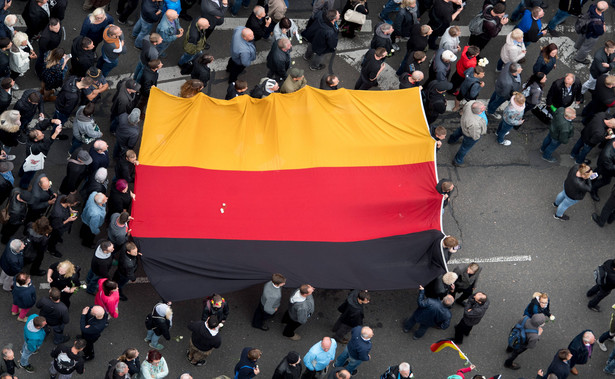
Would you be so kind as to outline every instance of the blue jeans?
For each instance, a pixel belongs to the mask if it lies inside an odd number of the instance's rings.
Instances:
[[[144,66],[140,59],[135,69],[134,76],[133,74],[133,79],[138,82],[139,82],[143,72]]]
[[[510,17],[510,21],[514,22],[518,21],[522,18],[525,8],[524,0],[521,0],[517,7],[514,9]]]
[[[398,76],[401,76],[404,72],[408,72],[409,70],[407,62],[409,53],[407,54],[406,54],[402,60],[400,66],[396,72],[397,77]]]
[[[397,2],[396,4],[394,0],[388,0],[383,9],[379,15],[380,18],[384,21],[390,24],[393,24],[392,20],[390,20],[389,15],[392,12],[399,11],[399,5]]]
[[[553,17],[549,22],[547,26],[548,31],[549,30],[554,30],[556,26],[564,22],[570,15],[569,13],[558,9],[556,13]]]
[[[550,159],[552,158],[552,154],[561,143],[561,142],[558,141],[553,139],[550,135],[550,133],[548,133],[544,140],[542,144],[541,149],[543,153],[542,157],[546,159]]]
[[[503,120],[501,120],[496,133],[497,135],[497,141],[498,143],[502,143],[507,132],[508,133],[513,127],[514,126],[508,123]]]
[[[608,358],[606,367],[604,369],[605,372],[610,373],[615,373],[615,349],[613,349]]]
[[[463,136],[461,127],[458,127],[455,131],[449,138],[448,143],[452,144],[456,142],[459,138],[463,137],[462,143],[457,153],[454,158],[454,161],[459,164],[463,164],[464,158],[465,156],[470,150],[478,140],[474,140],[472,137]]]
[[[362,362],[363,361],[356,359],[352,358],[349,354],[348,347],[346,347],[342,353],[338,357],[335,362],[335,366],[338,367],[342,367],[347,361],[348,363],[347,367],[346,368],[351,374]]]
[[[93,273],[94,272],[90,269],[88,273],[86,278],[87,286],[86,291],[90,294],[96,294],[96,293],[98,289],[98,281],[101,277]]]
[[[71,146],[69,150],[69,153],[72,154],[72,153],[83,145],[83,143],[79,140],[73,136]]]
[[[497,63],[496,67],[497,71],[501,71],[504,64],[504,63],[500,57],[497,62]]]
[[[154,25],[153,23],[148,23],[140,16],[138,21],[134,26],[132,33],[132,37],[135,38],[135,46],[142,49],[142,42],[143,38],[150,34]]]
[[[409,318],[405,320],[403,325],[405,330],[411,330],[417,322],[415,318],[415,313],[413,313],[413,315]],[[423,337],[429,327],[428,325],[420,324],[419,323],[419,327],[417,330],[414,334],[414,337],[419,338]]]
[[[147,332],[146,339],[149,340],[152,345],[155,346],[158,344],[160,337],[161,336],[156,335],[154,331],[152,330],[148,330]]]
[[[574,200],[570,198],[566,195],[565,190],[562,190],[557,196],[555,200],[555,205],[559,206],[558,207],[556,211],[556,216],[561,217],[569,207],[577,203],[580,200]]]
[[[29,364],[29,359],[30,357],[34,352],[29,351],[27,347],[27,343],[25,341],[21,351],[21,358],[19,362],[21,366],[28,366]]]
[[[487,109],[487,113],[490,114],[494,114],[497,110],[501,104],[502,104],[509,99],[505,97],[502,97],[496,94],[495,90],[491,96]]]
[[[181,56],[179,61],[177,65],[182,66],[187,63],[193,59],[195,55],[190,54],[186,52],[184,52]]]
[[[575,158],[575,163],[580,164],[584,162],[586,158],[586,155],[591,151],[593,147],[588,145],[584,143],[581,136],[575,144],[570,154],[571,156]]]
[[[232,15],[237,15],[238,12],[241,6],[248,7],[250,3],[250,0],[235,0],[235,1],[230,11]]]
[[[118,59],[107,62],[102,56],[98,59],[96,67],[101,70],[102,74],[104,77],[108,77],[110,72],[114,68],[118,65],[119,61]]]

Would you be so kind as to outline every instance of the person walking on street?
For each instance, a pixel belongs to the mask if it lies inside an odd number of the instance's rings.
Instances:
[[[343,352],[338,357],[335,362],[334,367],[344,367],[349,371],[351,375],[356,375],[358,366],[362,364],[362,363],[371,359],[370,353],[372,346],[371,340],[374,334],[373,330],[369,327],[365,326],[356,326],[351,331],[351,338]]]
[[[587,305],[589,309],[596,312],[600,312],[601,310],[599,306],[600,301],[610,294],[613,289],[615,289],[615,259],[610,259],[601,264],[601,270],[604,274],[604,276],[597,278],[596,284],[586,293],[587,297],[593,297]]]
[[[557,209],[553,217],[561,221],[566,221],[570,219],[570,216],[564,214],[567,209],[584,198],[585,194],[591,190],[590,179],[594,173],[587,164],[577,164],[570,169],[566,179],[565,178],[563,189],[557,196],[553,204]]]

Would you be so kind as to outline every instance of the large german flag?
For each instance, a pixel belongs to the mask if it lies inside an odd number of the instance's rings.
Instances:
[[[146,272],[158,292],[166,299],[179,300],[238,289],[269,279],[272,272],[282,272],[293,286],[306,282],[322,288],[396,289],[425,284],[444,270],[439,242],[442,238],[440,213],[442,198],[436,191],[435,146],[424,117],[418,89],[395,91],[323,91],[307,87],[293,94],[275,94],[259,101],[244,95],[229,102],[201,95],[188,99],[178,98],[153,88],[150,96],[140,151],[135,188],[133,235],[139,238]]]

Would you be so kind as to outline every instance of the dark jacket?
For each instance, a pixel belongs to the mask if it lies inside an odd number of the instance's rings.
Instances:
[[[11,192],[8,205],[8,209],[9,217],[8,224],[15,225],[20,225],[24,223],[27,214],[28,208],[28,204],[26,199],[22,198],[22,202],[17,199],[17,195],[21,194],[22,190],[19,188],[14,188]],[[29,199],[30,194],[26,191],[22,191],[26,193],[26,195]]]
[[[81,77],[85,76],[88,68],[92,66],[96,65],[97,58],[96,49],[88,50],[84,50],[81,45],[83,40],[84,36],[80,35],[73,39],[71,50],[72,57],[70,60],[71,70],[71,74],[76,76]]]
[[[479,303],[473,298],[475,297],[470,297],[464,307],[464,312],[462,320],[468,326],[474,326],[478,324],[485,314],[490,304],[489,299],[486,299],[484,304]]]
[[[51,225],[53,229],[61,234],[67,231],[71,228],[72,222],[64,223],[70,216],[70,208],[62,206],[60,201],[56,201],[53,206],[50,214],[49,219]]]
[[[413,52],[418,51],[423,51],[427,48],[428,42],[428,36],[423,36],[421,32],[421,24],[416,24],[412,26],[411,33],[408,41],[407,42],[407,54],[411,57]]]
[[[0,141],[2,145],[10,147],[14,147],[18,145],[18,138],[20,134],[20,125],[14,124],[10,124],[7,122],[0,124]]]
[[[403,37],[410,37],[412,29],[415,24],[414,14],[403,7],[400,7],[400,11],[395,18],[393,26],[396,32]]]
[[[290,67],[291,63],[290,51],[282,51],[278,46],[277,41],[272,44],[271,49],[267,57],[267,68],[273,73],[273,77],[277,79],[282,78],[280,79],[285,80],[287,76],[287,71]]]
[[[234,369],[235,379],[247,379],[251,378],[255,376],[254,369],[256,365],[256,361],[248,359],[248,353],[253,347],[247,347],[242,350],[239,361],[236,365]]]
[[[567,107],[571,105],[575,101],[580,101],[582,94],[581,95],[582,84],[580,80],[576,78],[570,89],[572,95],[568,96],[564,96],[568,93],[565,89],[564,78],[560,78],[555,81],[551,86],[547,94],[546,101],[547,106],[553,105],[557,108],[562,107]]]
[[[12,94],[3,89],[0,89],[0,113],[5,111],[6,110],[7,110],[11,103],[12,99]],[[1,56],[3,54],[1,53],[0,53]]]
[[[605,146],[602,150],[599,156],[597,163],[598,167],[597,170],[601,175],[606,176],[615,176],[615,149],[612,142],[607,142]]]
[[[521,30],[524,32],[524,42],[537,42],[542,35],[541,31],[542,29],[542,24],[541,19],[536,20],[533,17],[530,9],[526,9],[521,20],[517,26]]]
[[[125,179],[129,183],[133,183],[135,176],[135,165],[130,162],[124,157],[117,161],[115,168],[116,179]]]
[[[58,272],[57,268],[59,261],[50,265],[49,267],[52,271],[51,277],[52,279],[50,286],[54,288],[58,288],[60,291],[67,287],[71,288],[80,285],[79,276],[80,278],[80,269],[77,265],[75,272],[71,277],[67,277],[61,276]]]
[[[491,15],[491,10],[493,9],[493,5],[486,5],[483,10],[483,33],[479,35],[485,39],[491,39],[496,37],[500,32],[503,26],[499,17]]]
[[[254,41],[257,41],[265,37],[267,30],[265,17],[258,19],[254,13],[255,12],[251,12],[246,22],[245,27],[249,28],[253,31],[254,37]],[[210,0],[204,0],[207,1],[212,1]]]
[[[220,0],[219,4],[214,1],[210,0],[203,0],[201,3],[201,16],[208,19],[210,25],[210,29],[216,28],[214,26],[223,25],[224,21],[225,12],[228,7],[221,4],[223,3]]]
[[[81,163],[76,160],[72,159],[68,163],[66,169],[66,175],[63,179],[59,189],[61,194],[68,194],[78,189],[80,185],[87,176],[88,174],[88,165]]]
[[[222,300],[222,306],[218,308],[213,307],[212,301],[213,301],[212,297],[210,296],[204,299],[202,315],[201,320],[205,321],[212,315],[216,315],[216,316],[220,322],[224,321],[227,319],[229,312],[229,308],[228,304],[224,298]]]
[[[582,10],[582,0],[559,0],[559,9],[573,15],[577,16],[581,14]]]
[[[69,313],[68,309],[65,304],[61,302],[56,303],[52,301],[49,297],[45,297],[38,300],[36,307],[40,309],[39,315],[45,317],[48,325],[50,326],[67,325],[70,320]]]
[[[314,16],[314,22],[303,31],[302,36],[312,44],[312,48],[314,53],[321,55],[335,51],[338,41],[338,32],[334,24],[327,20],[326,16],[326,12],[320,12]]]
[[[607,54],[604,48],[602,48],[595,51],[594,58],[590,67],[590,73],[592,77],[596,79],[614,69],[615,69],[615,54],[606,55]],[[610,67],[603,67],[603,63],[607,63]]]
[[[425,114],[438,117],[437,116],[444,113],[446,110],[446,100],[443,94],[439,93],[435,88],[439,81],[433,80],[426,86],[425,93],[425,103],[426,105]]]
[[[91,265],[91,269],[93,273],[102,278],[110,278],[110,271],[112,267],[113,260],[113,256],[111,253],[108,258],[100,258],[95,254],[92,258]],[[97,250],[101,249],[98,245]]]
[[[453,293],[452,286],[448,285],[443,282],[443,274],[434,279],[429,283],[425,287],[425,296],[429,298],[439,299],[442,300],[446,296]]]
[[[370,44],[370,49],[375,49],[379,47],[383,47],[389,54],[391,51],[393,43],[391,39],[391,34],[387,35],[381,32],[380,27],[383,23],[379,23],[375,28],[374,34]]]
[[[22,252],[16,252],[11,249],[10,242],[6,246],[2,255],[0,258],[0,267],[5,274],[9,276],[14,276],[19,273],[22,269],[24,264]]]
[[[582,115],[585,117],[601,112],[605,112],[611,107],[615,106],[615,88],[608,88],[606,85],[606,79],[609,74],[604,74],[597,78],[594,90],[592,94],[592,100],[583,108]]]
[[[7,77],[9,76],[11,72],[10,67],[10,54],[8,49],[6,50],[0,50],[0,77]]]
[[[476,288],[478,279],[481,271],[482,271],[482,267],[479,266],[478,270],[473,274],[471,275],[467,272],[469,265],[462,266],[458,266],[453,269],[453,272],[457,274],[458,277],[455,283],[455,290],[464,290],[470,288]]]
[[[91,314],[91,308],[86,315],[82,314],[80,320],[80,326],[81,334],[86,341],[93,343],[98,340],[102,332],[106,328],[108,315],[106,311],[102,319],[98,319]]]
[[[196,348],[202,351],[208,351],[212,349],[218,349],[221,345],[221,337],[219,333],[214,336],[212,336],[209,330],[205,325],[205,321],[193,321],[188,324],[188,329],[192,332],[191,339],[192,342]]]
[[[592,147],[597,145],[605,140],[607,126],[604,122],[607,118],[611,118],[611,116],[604,112],[601,112],[594,115],[593,117],[581,131],[581,137],[584,143]]]
[[[206,87],[211,77],[211,69],[206,65],[198,62],[196,57],[193,61],[193,66],[191,74],[191,78],[200,80]]]
[[[350,357],[362,361],[366,361],[370,360],[369,353],[371,351],[372,345],[371,339],[367,341],[362,338],[361,333],[362,326],[355,326],[351,331],[351,336],[349,341],[347,347]]]
[[[139,98],[139,92],[133,93],[128,93],[126,89],[126,79],[124,79],[119,82],[117,86],[117,90],[113,98],[113,101],[111,109],[111,117],[113,118],[117,116],[122,113],[130,113],[136,106],[138,102]]]
[[[30,38],[38,34],[48,25],[50,16],[48,15],[42,7],[38,5],[36,0],[29,0],[24,9],[22,13],[22,16],[27,26],[26,32]]]
[[[533,298],[526,308],[524,312],[524,315],[531,317],[535,314],[540,313],[544,314],[547,318],[551,316],[550,307],[550,300],[545,308],[542,308],[537,298]]]
[[[70,115],[73,111],[81,102],[82,90],[79,89],[76,84],[79,80],[81,79],[75,76],[70,76],[64,83],[61,90],[57,96],[55,103],[56,109],[66,115]]]
[[[37,104],[29,103],[28,98],[31,93],[40,91],[37,89],[29,89],[25,90],[20,98],[16,103],[12,109],[19,110],[21,117],[22,124],[26,120],[31,120],[34,116],[44,112],[44,103],[41,95],[41,101]]]
[[[380,377],[380,379],[408,379],[412,377],[413,376],[404,377],[400,375],[399,366],[400,365],[393,365],[395,366],[390,366],[385,373],[383,373]],[[412,366],[410,369],[410,375],[412,375]]]
[[[565,179],[564,186],[565,194],[570,198],[574,200],[582,200],[587,192],[591,191],[591,184],[589,179],[585,179],[575,176],[579,168],[579,165],[574,165],[569,171],[567,178]]]
[[[615,289],[615,271],[613,268],[613,259],[608,259],[610,260],[605,261],[602,265],[606,274],[606,281],[605,285],[602,285],[603,288],[609,290]]]
[[[297,364],[293,366],[289,364],[287,359],[285,356],[276,368],[272,377],[272,379],[298,379],[301,377],[302,367],[301,363]]]
[[[571,369],[569,361],[562,361],[559,357],[559,350],[555,355],[544,376],[546,378],[552,373],[556,375],[558,379],[567,379],[570,373],[570,369]]]
[[[509,68],[512,63],[506,63],[502,68],[501,72],[496,80],[495,91],[497,95],[509,99],[514,91],[520,91],[521,87],[521,79],[517,80],[515,76],[510,73]]]
[[[49,236],[47,235],[42,235],[34,231],[32,227],[32,223],[30,223],[25,227],[24,234],[28,241],[24,250],[24,257],[25,263],[28,263],[34,259],[38,255],[43,256],[48,244]]]
[[[39,57],[44,57],[45,53],[54,49],[58,47],[62,40],[62,31],[54,32],[47,26],[41,33],[41,38],[40,36],[38,50]]]
[[[51,357],[54,358],[53,365],[56,371],[61,374],[67,375],[75,372],[79,374],[83,374],[84,370],[84,359],[79,353],[75,354],[72,351],[72,346],[57,345],[51,353]]]
[[[436,299],[426,298],[425,295],[424,290],[420,290],[417,301],[418,309],[414,312],[416,321],[421,324],[442,329],[447,329],[450,324],[451,314],[450,309],[445,306],[440,300]]]
[[[153,70],[146,66],[142,71],[142,75],[138,83],[141,85],[141,96],[143,100],[148,99],[150,94],[150,91],[152,87],[157,85],[157,83],[159,76],[159,72]]]
[[[22,309],[28,309],[34,306],[36,302],[36,289],[32,282],[27,286],[19,286],[16,282],[16,278],[14,278],[13,288],[12,290],[13,304],[17,306]]]
[[[338,311],[342,313],[339,317],[340,322],[351,327],[359,326],[363,324],[364,316],[364,309],[363,305],[358,303],[358,297],[360,290],[354,290],[350,292],[350,293],[344,303],[338,307]]]
[[[140,135],[140,129],[139,125],[133,125],[128,122],[128,113],[123,113],[118,116],[119,121],[118,123],[118,127],[116,131],[116,142],[120,145],[121,153],[125,153],[126,150],[133,149],[137,145]]]
[[[132,281],[136,280],[136,272],[138,265],[138,257],[129,254],[123,249],[124,250],[120,255],[118,261],[118,268],[116,271],[118,274]]]
[[[107,204],[107,214],[120,213],[125,210],[130,213],[131,210],[132,198],[129,191],[125,193],[117,190],[114,185],[112,186]]]
[[[542,72],[546,75],[551,72],[557,62],[557,58],[555,57],[550,57],[548,61],[544,61],[544,56],[540,53],[533,67],[533,72],[535,73]]]
[[[108,168],[110,163],[109,151],[107,150],[102,153],[97,152],[93,145],[90,148],[89,153],[92,159],[92,164],[88,165],[88,169],[90,174],[95,174],[98,169],[102,167],[103,168]]]
[[[590,19],[585,35],[586,38],[597,38],[604,34],[604,27],[605,23],[604,14],[600,15],[596,12],[597,4],[591,4],[588,11]]]
[[[55,194],[50,187],[46,192],[40,187],[39,182],[42,177],[46,177],[46,174],[42,173],[36,176],[32,185],[31,196],[28,202],[30,209],[35,210],[40,210],[44,209],[48,207],[48,201],[55,197]]]
[[[537,343],[540,339],[539,328],[545,321],[547,317],[542,314],[536,314],[524,322],[525,317],[518,321],[518,324],[523,323],[522,327],[523,326],[526,330],[526,343],[523,347],[530,349],[535,348]],[[528,330],[536,330],[536,332],[532,332]]]
[[[144,20],[149,23],[157,23],[161,18],[164,13],[163,8],[163,1],[159,0],[151,1],[153,0],[143,0],[141,4],[141,16]],[[159,10],[161,13],[156,14]]]
[[[10,196],[11,192],[13,189],[13,185],[6,179],[2,176],[0,174],[0,204],[3,204],[6,199]]]
[[[583,341],[583,334],[587,332],[594,332],[588,329],[581,332],[572,340],[568,346],[568,350],[570,350],[572,357],[570,360],[570,367],[573,368],[577,364],[585,364],[590,360],[589,352]],[[590,345],[593,349],[594,344]]]
[[[555,113],[551,123],[549,127],[549,131],[551,138],[556,140],[563,144],[568,143],[570,138],[574,135],[574,127],[572,121],[568,120],[564,117],[565,113],[565,107],[560,107]]]

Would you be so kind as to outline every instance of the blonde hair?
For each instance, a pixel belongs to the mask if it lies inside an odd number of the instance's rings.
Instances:
[[[548,299],[548,295],[549,294],[540,292],[536,292],[533,294],[533,298],[544,298]]]
[[[17,47],[21,46],[24,41],[27,41],[29,45],[29,42],[28,37],[26,33],[17,31],[15,34],[12,41],[15,46]]]
[[[459,27],[455,25],[450,27],[448,32],[451,37],[455,37],[459,36],[461,32]]]
[[[69,260],[65,260],[65,261],[60,262],[57,267],[58,271],[62,266],[62,268],[66,268],[66,272],[63,276],[66,278],[68,278],[72,277],[75,273],[75,267]]]
[[[105,15],[105,19],[106,17],[106,12],[104,7],[98,7],[100,8],[96,8],[93,12],[88,15],[90,22],[95,23],[96,21],[96,16],[98,16]]]
[[[521,29],[517,28],[516,28],[511,31],[511,38],[516,39],[523,38],[523,32]]]
[[[515,102],[519,105],[524,105],[526,101],[525,96],[520,92],[514,92],[513,94],[513,98]]]
[[[416,6],[416,0],[402,0],[401,7],[404,8],[412,7]],[[415,3],[414,4],[414,5],[411,4]]]
[[[605,84],[611,86],[615,84],[615,76],[611,75],[607,75],[605,79]]]

